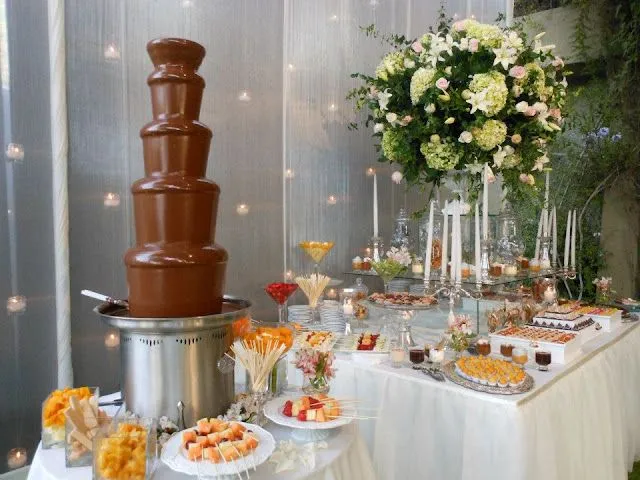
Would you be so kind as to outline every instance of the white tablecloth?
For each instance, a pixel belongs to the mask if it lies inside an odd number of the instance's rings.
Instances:
[[[376,478],[368,451],[354,424],[332,431],[331,436],[326,440],[329,448],[316,451],[316,468],[311,472],[302,467],[297,470],[278,473],[274,473],[275,466],[266,462],[258,467],[256,472],[250,471],[251,480],[275,479],[292,480],[306,479],[313,480],[372,480]],[[34,457],[29,473],[28,480],[90,480],[92,476],[91,467],[80,467],[67,469],[65,465],[64,450],[60,448],[44,450],[39,446]],[[153,480],[180,480],[194,477],[174,472],[165,465],[159,461],[158,467],[153,476]],[[274,436],[277,442],[290,439],[290,429],[269,423],[266,427]]]
[[[640,458],[640,329],[638,324],[622,325],[613,333],[603,333],[583,347],[583,356],[567,366],[552,364],[550,373],[539,372],[530,367],[527,371],[535,378],[535,388],[526,394],[511,396],[490,395],[463,388],[449,381],[441,383],[408,368],[393,369],[383,355],[362,354],[339,358],[336,363],[338,374],[332,382],[332,393],[340,397],[354,397],[367,400],[366,405],[379,409],[377,421],[360,421],[360,429],[372,453],[379,479],[427,478],[447,480],[464,479],[480,480],[561,479],[625,480],[634,460]]]

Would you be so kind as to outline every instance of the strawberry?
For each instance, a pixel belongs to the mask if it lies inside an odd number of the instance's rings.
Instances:
[[[292,416],[292,403],[291,401],[287,401],[284,405],[283,412],[284,415],[290,417]]]
[[[306,411],[305,410],[301,410],[303,411],[300,411],[297,417],[298,420],[301,421],[306,421],[307,419]]]

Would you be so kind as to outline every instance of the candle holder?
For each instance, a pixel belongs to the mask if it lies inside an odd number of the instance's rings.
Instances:
[[[548,271],[552,269],[550,254],[551,237],[547,236],[540,237],[539,265],[542,271]]]
[[[491,282],[489,274],[490,266],[490,256],[491,240],[486,239],[481,242],[481,261],[480,259],[481,267],[481,273],[480,284],[490,284]],[[475,282],[478,284],[478,281]]]
[[[374,262],[377,262],[384,258],[384,247],[383,238],[379,236],[373,236],[370,240],[369,245],[370,250],[371,248],[371,257]]]

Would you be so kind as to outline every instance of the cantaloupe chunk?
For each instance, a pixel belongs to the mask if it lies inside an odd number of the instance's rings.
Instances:
[[[311,404],[310,399],[310,397],[306,396],[304,396],[300,399],[302,403],[303,410],[307,410],[309,409]]]
[[[324,422],[326,421],[324,409],[317,409],[316,412],[316,421],[319,422]]]
[[[211,425],[208,418],[206,418],[198,420],[196,425],[200,435],[206,435],[211,432]]]
[[[229,427],[229,423],[227,422],[220,421],[212,423],[212,432],[221,432],[225,430]]]
[[[218,445],[216,444],[220,443],[221,439],[220,433],[211,433],[207,435],[208,443],[208,445],[213,446]]]
[[[242,433],[247,429],[241,424],[236,422],[232,422],[230,425],[231,430],[233,431],[237,439],[242,438]]]
[[[200,435],[196,437],[196,443],[201,444],[204,446],[206,446],[208,445],[208,441],[207,436],[201,435]]]
[[[182,446],[186,448],[187,443],[190,442],[194,442],[196,441],[197,433],[193,430],[187,430],[183,432],[182,433]]]
[[[195,461],[201,459],[203,451],[203,447],[201,444],[197,443],[190,443],[189,446],[187,453],[187,458],[192,461]]]

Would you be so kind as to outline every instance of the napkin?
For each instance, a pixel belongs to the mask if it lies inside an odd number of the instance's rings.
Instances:
[[[299,465],[303,466],[309,470],[315,469],[316,461],[315,451],[319,449],[325,449],[329,447],[325,441],[307,443],[303,445],[299,445],[290,440],[281,440],[275,452],[274,452],[268,461],[275,464],[275,473],[278,473],[290,470],[295,470]]]

